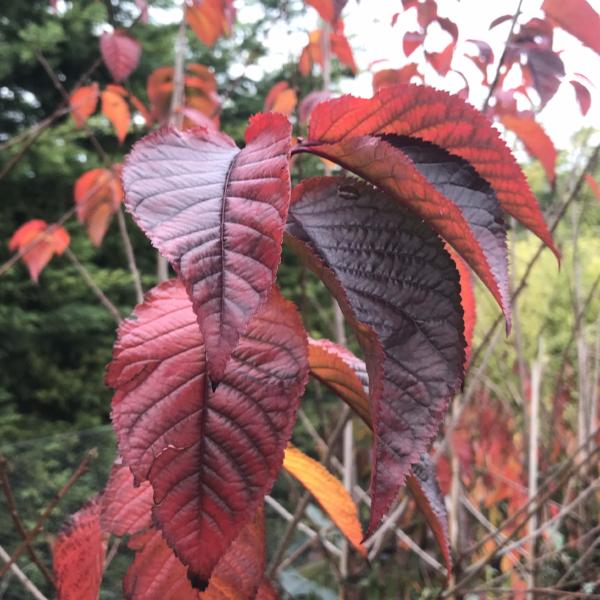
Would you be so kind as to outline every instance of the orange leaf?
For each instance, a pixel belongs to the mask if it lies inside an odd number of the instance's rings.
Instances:
[[[589,174],[586,174],[584,178],[586,183],[589,187],[593,193],[596,198],[596,199],[600,200],[600,186],[599,184],[594,177]]]
[[[297,95],[294,89],[290,88],[289,83],[282,81],[274,85],[269,92],[265,100],[264,107],[264,112],[277,112],[289,116],[293,113],[297,104]]]
[[[123,199],[123,192],[118,173],[107,169],[97,168],[86,172],[77,179],[74,189],[74,199],[76,204],[77,216],[80,222],[86,225],[88,235],[95,246],[100,245],[110,223],[112,217],[118,209]]]
[[[118,139],[120,143],[123,143],[129,127],[131,117],[128,105],[120,94],[108,88],[102,92],[102,112],[112,123]]]
[[[70,243],[70,237],[67,231],[60,225],[49,225],[43,220],[35,219],[24,224],[14,233],[9,242],[9,249],[13,251],[20,251],[22,259],[27,266],[32,279],[37,282],[41,272],[55,253],[59,255],[63,253]]]
[[[71,109],[71,114],[78,128],[82,127],[90,116],[95,112],[99,94],[99,88],[98,83],[94,82],[92,84],[78,88],[70,95],[69,102]]]
[[[231,27],[235,13],[232,0],[202,0],[202,3],[196,3],[192,6],[187,6],[186,13],[186,21],[201,41],[208,46],[212,47],[220,36],[229,36],[231,31]]]
[[[303,485],[316,499],[340,530],[361,554],[365,555],[366,551],[361,542],[363,535],[357,512],[357,508],[350,495],[341,482],[329,473],[325,467],[296,448],[290,445],[285,449],[283,467]]]

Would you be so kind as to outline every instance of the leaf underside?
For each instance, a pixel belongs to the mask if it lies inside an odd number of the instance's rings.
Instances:
[[[204,342],[196,321],[191,302],[182,283],[174,280],[155,288],[135,311],[136,320],[128,320],[121,325],[112,363],[108,368],[107,381],[116,391],[113,401],[112,416],[121,454],[138,482],[149,479],[154,491],[154,518],[178,556],[195,577],[207,581],[215,565],[242,527],[249,521],[278,474],[307,376],[307,342],[297,310],[273,288],[268,301],[253,319],[234,352],[222,379],[215,391],[210,387],[206,367]]]
[[[314,269],[340,303],[345,315],[357,333],[365,354],[370,384],[369,392],[375,437],[371,484],[372,512],[367,535],[371,534],[396,496],[412,464],[417,462],[435,435],[451,397],[462,383],[465,345],[458,273],[441,240],[419,220],[387,196],[355,180],[344,178],[318,178],[306,181],[294,190],[287,239],[303,260]]]
[[[205,340],[209,374],[214,384],[221,379],[232,351],[253,315],[267,299],[280,261],[281,243],[290,197],[289,158],[291,127],[285,116],[274,114],[260,114],[253,118],[246,132],[246,147],[240,151],[229,137],[221,133],[200,128],[182,133],[172,129],[163,129],[137,143],[125,164],[123,175],[127,208],[160,252],[169,259],[187,287]]]

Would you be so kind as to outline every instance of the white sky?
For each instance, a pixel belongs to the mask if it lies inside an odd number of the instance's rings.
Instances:
[[[396,68],[419,59],[419,49],[408,60],[402,52],[402,38],[405,31],[416,29],[416,11],[401,15],[395,27],[390,26],[392,15],[402,11],[401,0],[350,0],[343,13],[346,30],[360,72],[355,78],[342,81],[342,91],[360,96],[369,96],[372,92],[371,84],[372,72],[384,68]],[[572,86],[568,81],[575,72],[584,73],[595,85],[600,71],[600,56],[585,47],[577,40],[561,30],[555,31],[554,49],[561,52],[567,76],[556,94],[540,114],[539,119],[558,148],[566,148],[573,133],[584,126],[600,127],[600,93],[592,87],[592,105],[586,117],[581,116]],[[490,2],[483,0],[438,0],[438,11],[441,16],[450,18],[459,25],[459,42],[453,66],[464,72],[471,86],[471,102],[480,107],[487,91],[480,85],[481,75],[472,62],[462,56],[461,50],[472,52],[470,45],[460,42],[472,38],[487,41],[492,47],[498,61],[510,26],[509,21],[488,32],[489,23],[495,18],[513,11],[518,2]],[[271,55],[260,60],[259,65],[247,70],[247,75],[259,79],[262,73],[279,67],[290,58],[297,60],[307,40],[306,32],[319,26],[316,10],[306,7],[306,15],[301,24],[306,31],[289,31],[285,23],[273,24],[266,43]],[[463,86],[462,78],[452,73],[445,79],[438,77],[431,68],[426,68],[426,83],[455,92]],[[253,21],[260,13],[260,6],[249,6],[242,0],[237,0],[238,18],[243,21]],[[525,0],[522,8],[525,19],[544,16],[540,10],[541,0]],[[450,37],[443,31],[438,39],[428,39],[427,46],[430,51],[442,50]],[[590,4],[600,13],[600,0],[589,0]],[[379,60],[386,61],[376,64],[369,72],[368,65]]]

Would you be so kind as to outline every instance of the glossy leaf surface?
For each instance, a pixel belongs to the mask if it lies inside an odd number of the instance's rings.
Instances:
[[[123,172],[127,208],[160,252],[169,259],[187,287],[205,340],[209,372],[214,383],[220,381],[232,351],[251,318],[265,301],[273,283],[281,255],[281,242],[289,204],[290,186],[288,162],[292,129],[284,116],[272,114],[254,116],[246,132],[246,147],[240,151],[228,136],[202,128],[184,133],[165,128],[139,142],[130,155]]]
[[[306,339],[297,310],[273,288],[268,301],[253,319],[234,352],[223,377],[215,391],[211,388],[207,374],[204,343],[189,299],[182,282],[172,281],[155,288],[135,311],[136,320],[128,320],[121,325],[112,363],[108,368],[107,383],[117,390],[113,400],[112,416],[121,454],[138,481],[150,480],[154,491],[154,517],[177,554],[197,579],[207,580],[216,564],[242,527],[252,518],[257,507],[274,482],[283,460],[283,452],[292,431],[295,414],[307,377]]]
[[[337,178],[319,178],[306,181],[294,190],[294,199],[290,213],[289,242],[309,267],[314,269],[337,299],[346,317],[357,333],[365,354],[370,384],[370,406],[375,434],[371,485],[372,511],[368,534],[372,533],[395,497],[411,466],[427,448],[436,433],[449,400],[462,383],[465,345],[458,275],[454,264],[437,236],[419,220],[388,196],[351,179]]]

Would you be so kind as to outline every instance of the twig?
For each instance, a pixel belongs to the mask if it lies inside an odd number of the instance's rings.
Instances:
[[[302,496],[297,506],[293,516],[293,520],[288,523],[288,526],[284,532],[267,570],[265,574],[267,578],[271,579],[277,571],[286,549],[303,514],[311,498],[311,494],[307,491]],[[333,446],[341,435],[351,410],[348,406],[344,406],[342,413],[335,428],[327,441],[328,450],[323,460],[323,464],[327,467],[333,450]]]
[[[0,571],[0,580],[27,548],[27,545],[39,535],[43,528],[44,524],[52,512],[70,489],[85,472],[90,462],[97,457],[97,450],[94,448],[87,452],[85,456],[68,480],[44,509],[41,514],[35,526],[28,533],[25,539],[16,549],[8,561]]]
[[[2,488],[10,515],[17,531],[27,545],[27,551],[33,563],[37,566],[49,584],[55,587],[54,579],[48,568],[38,556],[33,547],[31,542],[27,542],[27,531],[19,515],[18,511],[8,476],[7,469],[7,460],[2,456],[0,456],[0,484]]]
[[[484,593],[491,593],[503,595],[512,595],[516,597],[517,594],[527,593],[540,594],[544,594],[547,596],[571,598],[600,599],[600,594],[592,594],[584,592],[572,592],[563,590],[559,590],[551,588],[540,588],[516,589],[494,588],[482,587],[469,590],[469,592],[473,594]]]
[[[10,570],[21,583],[26,590],[37,600],[48,600],[35,585],[16,564],[12,564],[10,556],[0,544],[0,558],[8,565]]]
[[[119,229],[125,251],[130,272],[132,276],[133,284],[135,290],[137,303],[139,304],[143,302],[144,294],[140,274],[138,269],[132,244],[127,230],[125,218],[122,207],[121,206],[117,212],[117,217]]]
[[[504,47],[503,52],[499,60],[495,75],[489,88],[488,94],[482,107],[482,112],[486,112],[490,101],[497,86],[501,75],[501,70],[516,26],[519,15],[520,17],[523,0],[519,0],[517,8],[513,16],[510,29]]]
[[[80,262],[70,248],[65,248],[65,254],[85,282],[105,308],[111,313],[117,323],[122,322],[122,315],[113,303],[108,298],[95,282],[90,274],[83,264]]]

